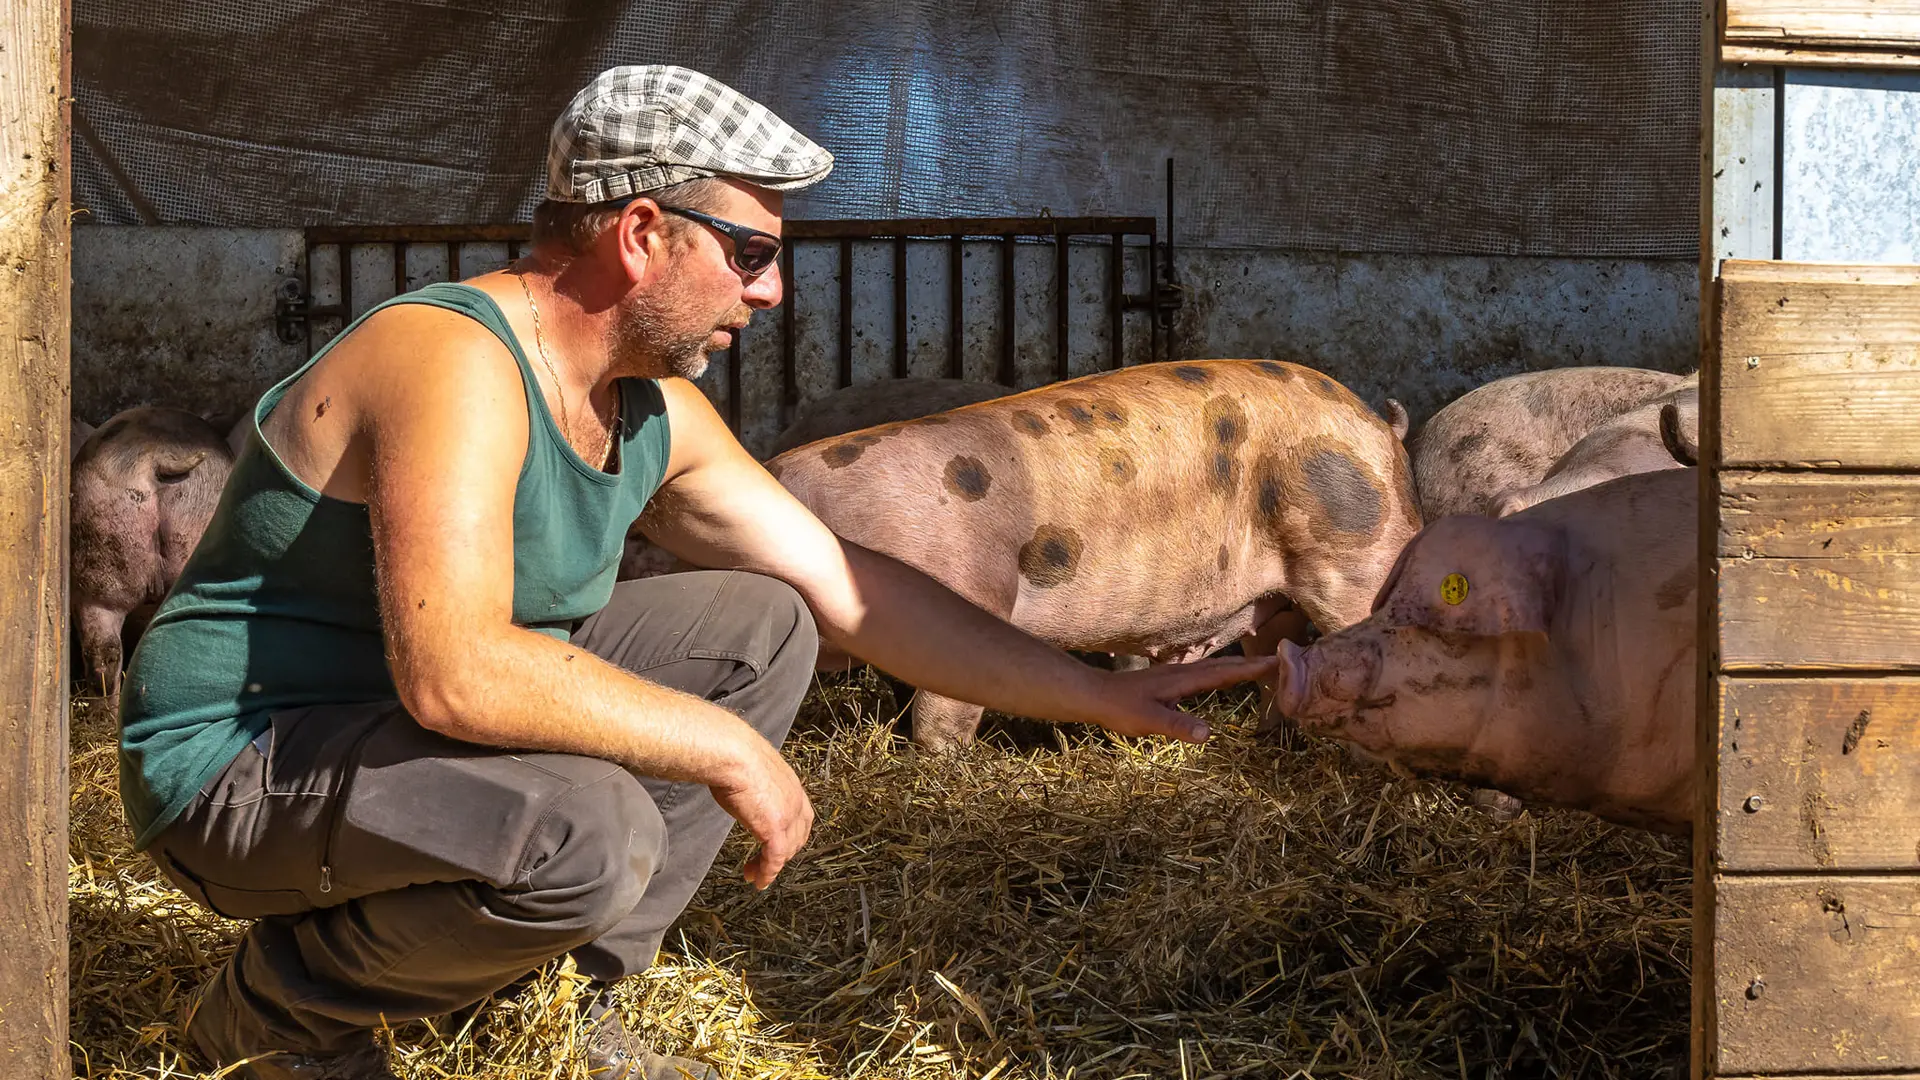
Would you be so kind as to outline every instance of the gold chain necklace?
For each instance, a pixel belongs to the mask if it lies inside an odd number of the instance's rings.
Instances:
[[[560,405],[563,433],[570,445],[577,446],[571,432],[570,417],[563,386],[545,345],[539,310],[534,300],[524,272],[516,274],[528,304],[534,325],[537,350],[555,384],[557,397]],[[597,469],[604,466],[612,445],[614,423],[608,423],[599,446],[597,455],[592,462]],[[589,394],[587,402],[597,422],[599,417]]]

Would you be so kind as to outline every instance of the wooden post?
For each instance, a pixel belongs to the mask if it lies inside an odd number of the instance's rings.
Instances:
[[[68,787],[66,666],[69,373],[69,165],[70,11],[66,0],[0,0],[0,311],[0,893],[7,905],[0,943],[0,1076],[22,1080],[60,1080],[71,1076],[68,1047],[66,876]]]

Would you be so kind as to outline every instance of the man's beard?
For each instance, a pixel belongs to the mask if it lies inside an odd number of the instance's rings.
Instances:
[[[683,310],[687,305],[675,302],[679,297],[641,295],[620,303],[611,333],[609,349],[615,370],[648,377],[674,376],[696,380],[708,367],[708,347],[713,334],[724,323],[745,322],[751,311],[743,304],[726,319],[689,325]]]

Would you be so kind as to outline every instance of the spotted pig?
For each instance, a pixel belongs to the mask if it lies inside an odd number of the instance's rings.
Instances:
[[[891,422],[907,420],[992,399],[1011,393],[1009,388],[996,384],[954,379],[900,378],[846,387],[801,406],[791,424],[776,439],[769,457],[811,442]]]
[[[1399,550],[1421,527],[1407,457],[1392,427],[1336,381],[1313,370],[1278,361],[1212,360],[1125,368],[797,448],[770,461],[769,470],[842,537],[920,568],[979,606],[1061,647],[1174,661],[1197,658],[1239,638],[1247,649],[1272,653],[1280,636],[1302,633],[1306,619],[1326,631],[1358,621]],[[915,742],[946,749],[973,739],[981,708],[921,692],[912,706]],[[846,658],[823,653],[822,666],[842,665]]]
[[[1453,516],[1436,521],[1409,544],[1368,617],[1303,649],[1283,642],[1275,706],[1307,730],[1331,736],[1404,772],[1466,780],[1535,801],[1583,809],[1615,822],[1676,832],[1690,828],[1694,797],[1697,479],[1683,470],[1666,470],[1626,476],[1538,504],[1508,518]]]
[[[801,407],[794,421],[776,439],[771,456],[811,442],[886,423],[912,419],[1007,395],[1011,390],[998,384],[949,379],[901,378],[843,388]],[[692,568],[650,541],[637,526],[628,533],[617,575],[619,580],[645,578]]]

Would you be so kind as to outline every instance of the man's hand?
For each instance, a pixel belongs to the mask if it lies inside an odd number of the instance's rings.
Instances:
[[[1222,657],[1190,663],[1158,665],[1136,671],[1109,673],[1099,680],[1103,692],[1093,703],[1094,709],[1081,719],[1126,736],[1159,735],[1195,743],[1204,742],[1210,734],[1206,722],[1174,707],[1174,703],[1190,695],[1262,678],[1276,670],[1277,656],[1258,657]]]
[[[745,865],[744,878],[761,891],[770,886],[779,872],[808,839],[814,814],[808,795],[794,771],[775,748],[751,731],[744,740],[736,765],[727,780],[709,785],[718,804],[760,841],[760,848]]]

